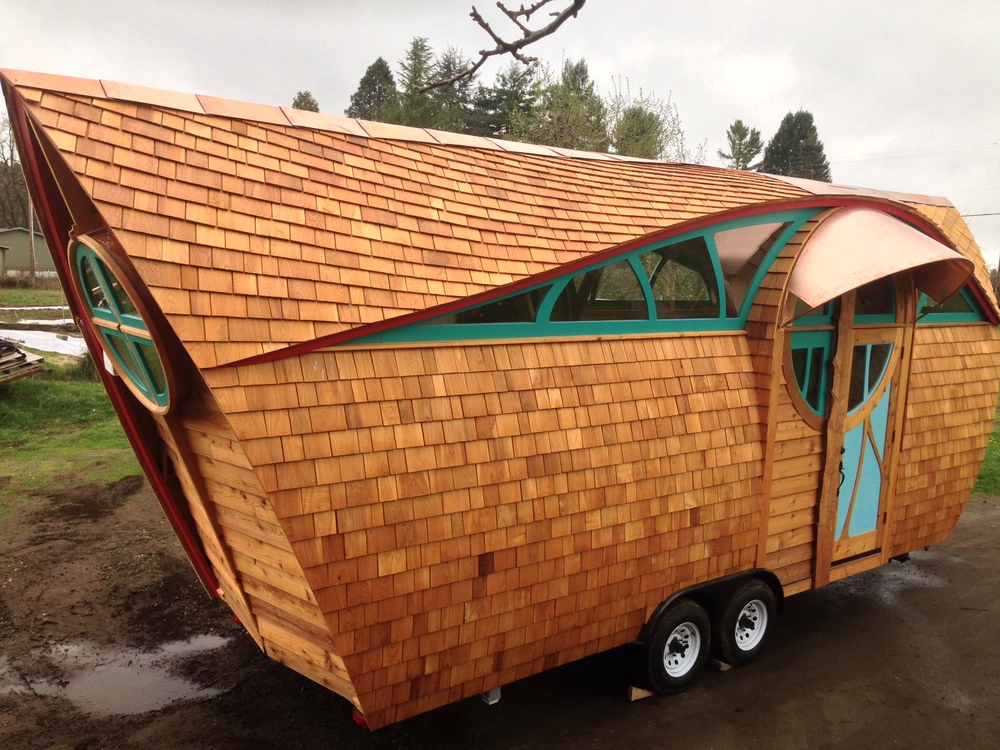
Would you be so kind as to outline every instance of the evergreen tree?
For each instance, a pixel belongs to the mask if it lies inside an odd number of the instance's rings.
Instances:
[[[357,90],[351,96],[350,105],[345,111],[346,116],[359,119],[370,120],[381,120],[383,108],[391,107],[397,94],[395,81],[388,63],[380,56],[373,64],[369,66],[361,79]]]
[[[305,110],[315,112],[319,112],[319,107],[318,103],[309,90],[298,92],[292,103],[292,107],[299,110]]]
[[[831,181],[830,167],[825,155],[823,145],[818,136],[812,114],[803,109],[795,113],[789,112],[783,119],[777,131],[766,147],[758,171],[779,175],[805,178],[827,182]]]
[[[472,110],[467,125],[467,132],[474,135],[503,138],[509,137],[511,130],[511,119],[515,111],[522,119],[530,116],[537,94],[537,80],[540,74],[540,69],[537,64],[526,65],[513,60],[509,65],[499,71],[493,86],[480,85],[476,91]]]
[[[510,138],[539,144],[606,153],[610,144],[607,126],[607,110],[592,81],[585,60],[576,62],[564,61],[560,78],[556,81],[551,81],[551,75],[547,73],[542,81],[537,102],[529,115],[512,112]]]
[[[430,93],[421,93],[421,89],[433,80],[435,67],[433,51],[425,37],[414,37],[403,60],[399,63],[398,78],[398,93],[392,106],[383,108],[384,121],[416,127],[433,127],[437,107]]]
[[[684,134],[676,106],[668,99],[664,101],[651,94],[647,95],[641,91],[637,99],[632,99],[627,80],[623,88],[619,79],[606,103],[610,125],[611,147],[615,153],[633,157],[699,163],[704,163],[704,143],[694,155],[686,147]]]
[[[463,78],[452,84],[433,89],[426,93],[433,105],[432,128],[454,132],[467,132],[469,123],[474,107],[474,98],[476,86],[476,75]],[[434,80],[448,80],[470,67],[471,62],[453,47],[450,47],[434,61],[431,75]]]
[[[728,168],[740,170],[756,170],[760,165],[751,163],[760,153],[763,147],[760,131],[755,128],[749,128],[738,118],[728,129],[726,135],[729,147],[729,153],[724,152],[720,149],[717,154],[725,161]]]

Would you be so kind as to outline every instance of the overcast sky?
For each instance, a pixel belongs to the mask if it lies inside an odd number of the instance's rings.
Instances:
[[[725,146],[725,130],[738,117],[770,138],[787,111],[811,110],[837,183],[948,197],[964,214],[992,266],[1000,254],[1000,8],[998,0],[743,0],[589,0],[578,16],[531,50],[555,68],[563,58],[584,59],[603,94],[617,77],[677,105],[689,146],[705,141],[709,164],[722,165],[715,152]],[[341,115],[366,68],[380,55],[395,69],[413,36],[425,36],[436,51],[452,45],[471,57],[489,43],[485,34],[468,16],[473,0],[247,0],[242,2],[215,0],[0,0],[0,67],[111,80],[276,105],[289,105],[297,90],[310,89],[324,112]],[[506,28],[492,0],[475,0],[497,29]],[[483,71],[490,81],[500,62]]]

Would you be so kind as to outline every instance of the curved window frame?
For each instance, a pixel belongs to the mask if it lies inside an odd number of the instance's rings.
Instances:
[[[969,310],[962,311],[939,311],[931,299],[925,294],[917,292],[917,324],[945,324],[986,322],[987,318],[972,292],[971,287],[972,281],[970,281],[956,293],[965,303]]]
[[[536,284],[519,289],[515,292],[438,316],[353,339],[348,344],[431,342],[524,339],[548,337],[589,337],[613,335],[727,331],[743,329],[757,291],[773,261],[798,230],[817,213],[820,209],[788,209],[723,221],[636,247],[625,252],[610,250],[599,253],[595,260],[586,264],[573,264],[572,269],[553,279],[550,274]],[[640,256],[699,238],[704,242],[714,275],[713,303],[717,300],[718,312],[712,317],[688,317],[658,318],[654,294]],[[553,308],[566,287],[578,276],[623,261],[629,262],[645,294],[646,317],[638,319],[550,321]],[[726,280],[714,238],[716,234],[732,229],[766,224],[785,224],[784,229],[773,243],[755,272],[739,310],[727,313],[727,295]],[[537,309],[534,321],[496,323],[454,322],[461,313],[533,292],[548,287]]]
[[[150,316],[135,285],[130,281],[129,276],[102,241],[86,234],[71,238],[67,251],[78,294],[104,352],[116,373],[148,410],[161,415],[169,410],[172,401],[171,394],[176,392],[175,380],[162,346],[154,330],[149,324]]]

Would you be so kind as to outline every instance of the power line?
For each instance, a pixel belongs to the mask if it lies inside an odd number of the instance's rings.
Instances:
[[[879,152],[870,154],[836,157],[830,157],[831,164],[838,164],[865,161],[887,160],[945,155],[955,153],[967,153],[991,149],[996,146],[1000,146],[1000,143],[995,142],[990,144],[942,147],[894,152]]]
[[[964,218],[978,217],[991,216],[1000,216],[1000,212],[992,212],[990,213],[961,214],[963,215],[960,215]]]

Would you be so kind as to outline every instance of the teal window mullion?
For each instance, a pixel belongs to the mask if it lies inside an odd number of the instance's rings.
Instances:
[[[707,232],[702,236],[707,246],[713,271],[717,297],[719,301],[718,309],[719,309],[718,317],[726,318],[727,303],[725,283],[718,251],[715,241],[715,231]]]
[[[566,287],[572,280],[573,276],[569,276],[555,281],[540,305],[536,317],[536,324],[547,324],[553,308],[556,302]]]
[[[646,271],[639,260],[639,255],[634,253],[628,257],[629,263],[637,277],[645,297],[647,312],[647,319],[656,321],[657,317],[653,291]]]

